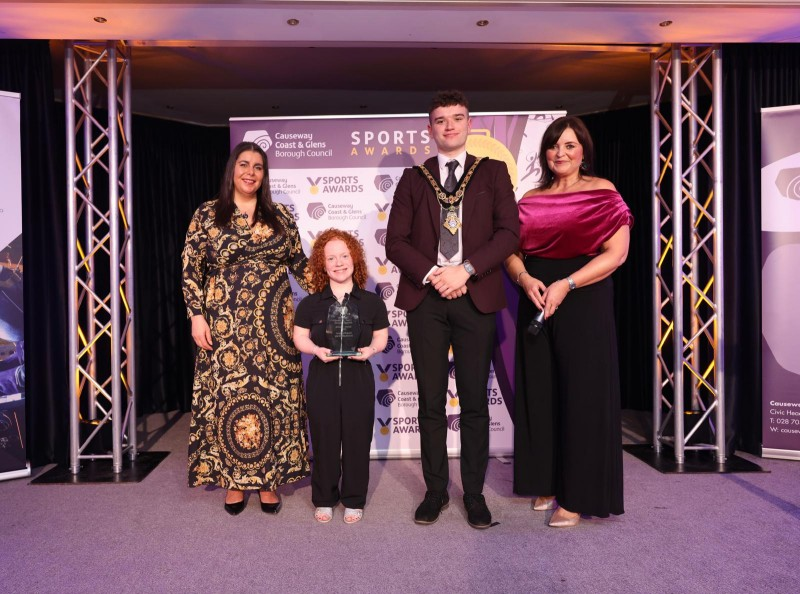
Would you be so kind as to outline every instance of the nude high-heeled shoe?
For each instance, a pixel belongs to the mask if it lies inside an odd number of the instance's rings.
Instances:
[[[573,514],[563,508],[558,508],[551,518],[549,524],[550,527],[560,528],[577,526],[581,518],[580,513],[575,513]]]
[[[544,497],[540,496],[533,500],[531,506],[534,511],[546,511],[554,509],[557,507],[557,504],[554,496]]]

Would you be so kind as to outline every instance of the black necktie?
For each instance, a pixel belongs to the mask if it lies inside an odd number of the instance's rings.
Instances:
[[[456,188],[457,183],[457,179],[455,175],[455,171],[458,166],[458,160],[451,160],[445,164],[449,171],[447,178],[444,184],[444,188],[448,193],[452,193]]]
[[[442,227],[440,234],[440,251],[445,258],[450,259],[458,252],[459,240],[459,232],[453,233]],[[458,165],[458,160],[452,160],[446,163],[449,172],[444,184],[444,190],[451,194],[456,188],[457,182],[455,171]],[[441,223],[443,226],[447,215],[448,211],[442,207],[441,212]]]

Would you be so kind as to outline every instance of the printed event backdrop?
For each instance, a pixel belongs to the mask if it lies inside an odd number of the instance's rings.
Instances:
[[[2,189],[0,196],[0,480],[30,475],[30,468],[26,460],[25,437],[25,393],[23,300],[21,152],[20,139],[20,94],[0,91],[0,158],[0,182]]]
[[[403,116],[279,118],[234,118],[230,119],[231,147],[244,140],[258,143],[268,154],[271,190],[276,201],[288,205],[294,214],[307,252],[320,232],[333,226],[354,233],[365,248],[369,269],[367,289],[377,292],[386,302],[390,320],[389,341],[385,350],[372,358],[376,375],[375,426],[371,455],[378,458],[418,456],[420,452],[417,419],[417,385],[407,337],[405,312],[393,306],[400,273],[385,256],[386,227],[395,186],[405,168],[417,165],[437,152],[427,132],[428,114]],[[518,199],[538,180],[538,150],[542,134],[549,123],[564,112],[473,114],[468,153],[502,160],[507,164]],[[493,366],[487,391],[491,417],[490,454],[503,455],[513,452],[513,423],[507,406],[509,381],[499,382],[494,368],[513,369],[513,327],[497,333],[503,338],[496,355],[508,359],[502,366]],[[460,409],[451,365],[447,411],[449,454],[457,456],[459,449]],[[306,295],[293,283],[296,301]],[[507,315],[498,317],[499,324],[513,324]]]
[[[762,109],[762,153],[761,176],[762,230],[762,455],[766,457],[800,459],[800,309],[797,305],[797,297],[800,292],[800,154],[800,106]]]

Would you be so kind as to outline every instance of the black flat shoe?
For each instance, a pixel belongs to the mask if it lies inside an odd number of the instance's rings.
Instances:
[[[469,525],[477,529],[484,529],[491,527],[491,514],[485,502],[485,497],[481,494],[465,494],[463,498]]]
[[[282,501],[279,494],[278,497],[278,501],[273,503],[267,503],[260,501],[261,508],[262,512],[272,514],[277,514],[280,510],[282,506]]]
[[[240,514],[244,510],[245,506],[245,500],[243,499],[242,501],[235,503],[225,503],[224,508],[227,513],[234,516]]]
[[[446,491],[427,491],[424,500],[418,507],[415,512],[414,521],[416,524],[427,525],[435,523],[438,519],[441,512],[447,508],[449,504],[449,497]]]

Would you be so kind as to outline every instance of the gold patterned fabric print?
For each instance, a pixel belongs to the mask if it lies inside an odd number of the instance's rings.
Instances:
[[[231,489],[256,489],[273,490],[279,485],[296,481],[310,474],[307,450],[305,398],[303,390],[301,359],[291,340],[294,310],[287,268],[305,291],[308,286],[308,266],[295,222],[282,205],[275,205],[287,232],[279,235],[260,223],[250,229],[245,217],[235,209],[230,226],[220,228],[214,224],[214,200],[203,204],[196,212],[190,224],[183,253],[183,292],[189,316],[202,313],[211,327],[213,351],[199,350],[196,360],[190,430],[188,477],[190,486],[212,484]]]

